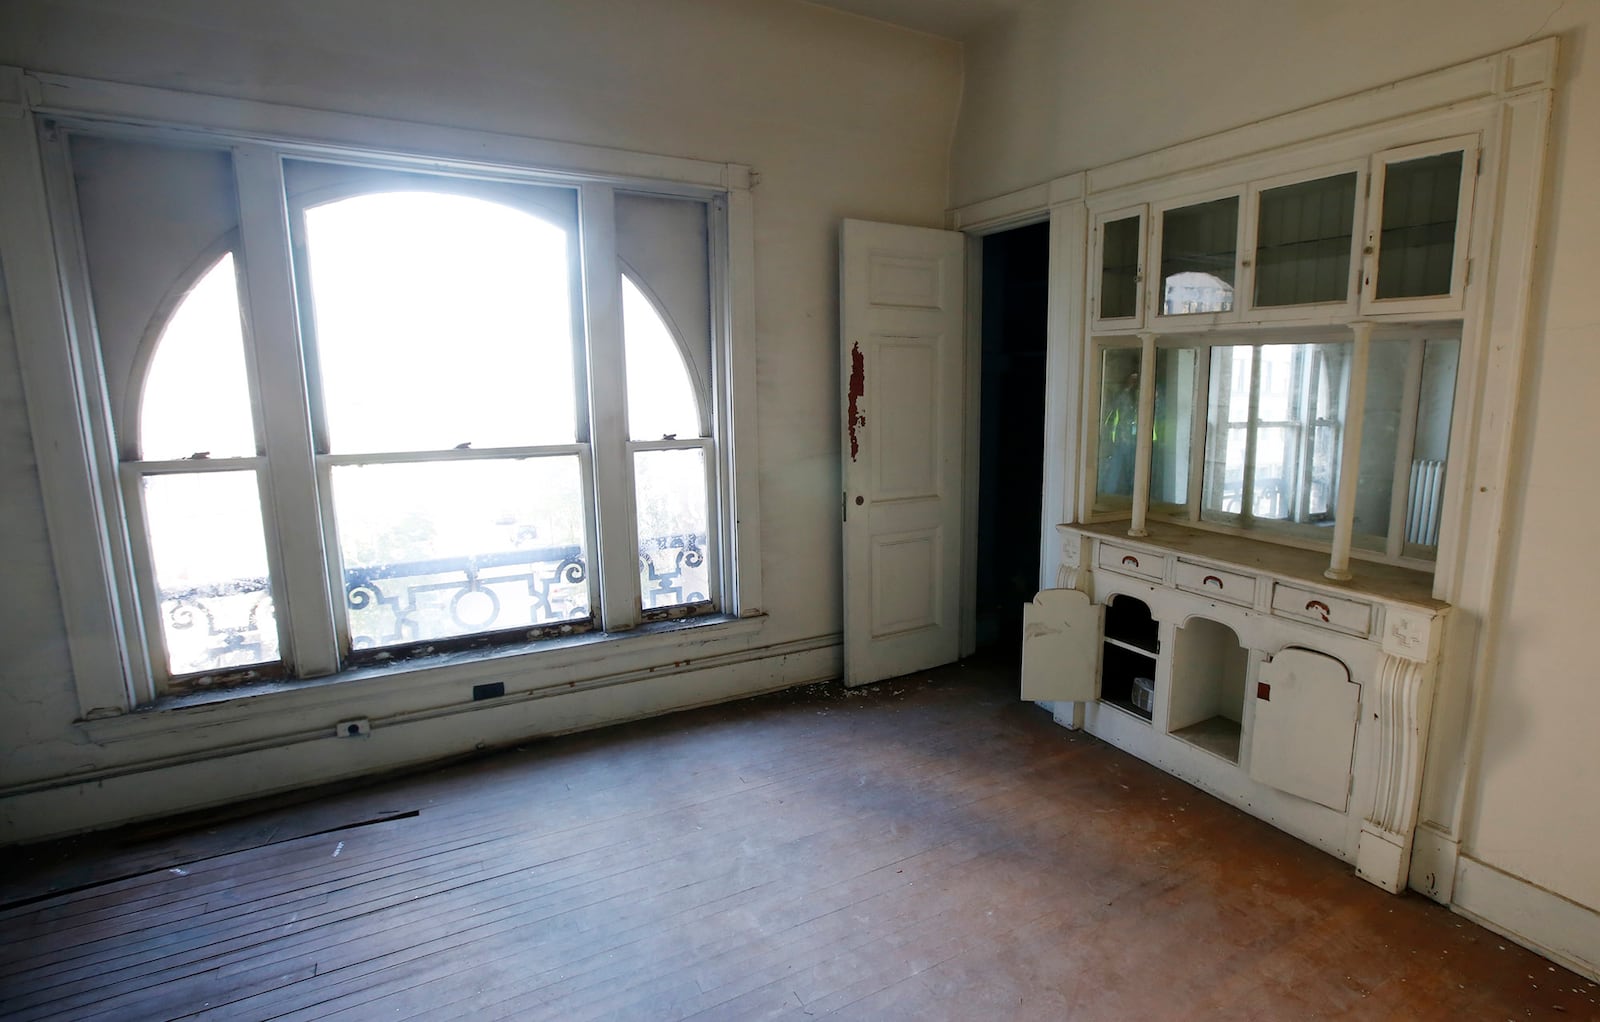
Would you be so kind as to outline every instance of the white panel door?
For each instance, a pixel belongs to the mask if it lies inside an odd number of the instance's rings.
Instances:
[[[958,657],[963,411],[963,235],[953,232],[847,220],[842,227],[841,298],[844,605],[844,672],[847,685],[860,685],[950,662]]]
[[[1360,686],[1352,682],[1346,664],[1332,656],[1291,647],[1263,663],[1259,671],[1251,743],[1250,776],[1257,781],[1342,812],[1348,804]]]

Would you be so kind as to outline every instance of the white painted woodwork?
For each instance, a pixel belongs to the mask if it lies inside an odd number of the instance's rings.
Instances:
[[[1023,609],[1021,696],[1024,700],[1086,702],[1098,696],[1099,658],[1103,628],[1104,606],[1095,604],[1086,593],[1071,588],[1042,590]]]
[[[1087,313],[1090,318],[1090,330],[1094,333],[1139,330],[1145,323],[1145,279],[1148,275],[1149,214],[1147,206],[1139,204],[1128,207],[1098,212],[1093,215],[1093,247],[1088,269],[1089,276]],[[1105,225],[1129,219],[1137,219],[1137,268],[1135,277],[1133,314],[1129,316],[1108,316],[1102,310],[1103,271],[1105,263]]]
[[[1211,564],[1178,558],[1173,562],[1173,583],[1177,588],[1187,590],[1209,598],[1247,606],[1253,605],[1255,599],[1256,581],[1254,576],[1231,571]]]
[[[240,272],[244,284],[247,351],[261,395],[261,429],[268,457],[263,518],[275,583],[273,595],[285,663],[304,678],[332,675],[340,668],[341,642],[336,630],[343,625],[342,606],[336,624],[334,594],[344,595],[338,551],[326,545],[322,517],[311,423],[307,410],[307,375],[292,274],[289,226],[283,214],[284,179],[280,154],[264,146],[240,145],[232,155],[239,196]]]
[[[45,417],[65,425],[60,435],[34,427],[27,441],[50,534],[51,565],[60,591],[76,718],[94,718],[126,712],[135,696],[127,647],[129,603],[121,603],[106,582],[119,571],[102,504],[107,487],[116,487],[115,475],[85,434],[110,437],[103,404],[77,372],[86,356],[69,313],[50,216],[51,204],[41,169],[37,126],[27,114],[25,77],[16,69],[0,68],[0,270],[4,271],[13,335],[33,341],[16,347],[31,424]],[[36,582],[48,591],[52,580]]]
[[[1451,312],[1461,310],[1468,281],[1473,205],[1481,151],[1479,135],[1471,134],[1393,148],[1373,155],[1371,174],[1372,185],[1366,220],[1365,260],[1361,287],[1361,310],[1368,315]],[[1394,164],[1458,150],[1462,152],[1462,167],[1457,206],[1449,290],[1443,295],[1379,299],[1376,294],[1381,256],[1382,203],[1388,168]]]
[[[1273,585],[1270,606],[1273,614],[1315,623],[1361,636],[1367,635],[1371,628],[1372,608],[1370,603],[1334,595],[1326,590],[1312,589],[1292,584],[1278,582]]]
[[[1155,334],[1147,332],[1140,335],[1141,345],[1137,422],[1136,453],[1132,500],[1132,518],[1128,533],[1131,537],[1142,537],[1148,535],[1145,525],[1148,511],[1154,426],[1155,390]]]
[[[1232,725],[1232,739],[1237,743],[1242,723],[1249,658],[1236,633],[1226,625],[1203,616],[1189,618],[1176,628],[1172,643],[1170,681],[1168,688],[1168,728],[1175,733],[1195,725],[1208,725],[1214,735],[1224,720]],[[1232,760],[1238,761],[1239,747],[1234,744]]]
[[[1096,699],[1053,710],[1058,721],[1084,729],[1353,864],[1361,877],[1393,892],[1405,884],[1421,789],[1420,764],[1428,743],[1428,710],[1448,607],[1431,598],[1429,576],[1412,570],[1375,566],[1345,587],[1330,586],[1321,576],[1327,560],[1317,552],[1152,521],[1150,538],[1129,540],[1119,522],[1059,527],[1061,584],[1091,594],[1095,607],[1134,598],[1148,607],[1157,625],[1160,650],[1152,656],[1158,697],[1150,723]],[[1257,700],[1257,682],[1267,682],[1271,698]],[[1102,654],[1093,647],[1084,656],[1085,668]],[[1328,684],[1329,663],[1337,666],[1338,685]]]
[[[841,237],[841,332],[845,681],[855,686],[946,663],[959,655],[962,502],[964,238],[954,232],[845,220]]]
[[[1335,657],[1303,649],[1286,649],[1260,666],[1251,737],[1250,776],[1258,781],[1343,813],[1349,800],[1360,686],[1351,682],[1349,669]]]
[[[620,284],[612,187],[600,184],[585,184],[580,190],[581,256],[585,298],[584,323],[588,351],[587,380],[590,407],[597,413],[590,416],[588,437],[594,460],[595,512],[594,559],[600,567],[599,576],[606,581],[637,578],[638,546],[628,447],[626,381]],[[632,586],[602,584],[600,596],[601,624],[608,631],[623,631],[638,625],[642,606]]]

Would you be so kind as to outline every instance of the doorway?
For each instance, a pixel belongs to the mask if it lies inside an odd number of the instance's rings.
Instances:
[[[976,644],[979,650],[1020,657],[1022,606],[1039,591],[1041,517],[1042,513],[1049,259],[1049,223],[1042,222],[991,234],[981,238],[981,326],[978,523],[975,568]]]

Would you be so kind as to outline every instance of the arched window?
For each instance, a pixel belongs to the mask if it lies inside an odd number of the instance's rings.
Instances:
[[[711,601],[713,566],[709,563],[711,544],[706,462],[711,451],[703,409],[678,336],[657,306],[626,273],[622,277],[628,417],[633,459],[642,605],[646,612]]]
[[[360,193],[304,208],[304,231],[322,443],[331,490],[349,642],[359,650],[546,625],[589,616],[587,553],[588,513],[580,456],[571,449],[578,436],[572,261],[576,247],[572,231],[512,205],[442,189]]]
[[[158,333],[139,388],[137,447],[141,459],[123,465],[136,480],[142,528],[133,531],[148,541],[134,555],[148,560],[167,673],[178,677],[271,663],[280,656],[262,515],[259,466],[234,257],[229,251],[208,268],[177,302]]]
[[[444,667],[443,656],[491,646],[506,651],[595,629],[624,632],[654,617],[715,613],[729,591],[756,602],[752,571],[733,575],[729,521],[738,477],[732,470],[733,305],[744,291],[728,282],[729,205],[709,189],[605,181],[522,167],[189,137],[176,141],[131,130],[111,138],[76,126],[61,133],[63,185],[73,190],[74,233],[88,306],[72,309],[86,353],[94,454],[106,466],[103,551],[127,692],[98,695],[90,710],[248,680],[332,678],[360,665],[417,659],[406,671]]]

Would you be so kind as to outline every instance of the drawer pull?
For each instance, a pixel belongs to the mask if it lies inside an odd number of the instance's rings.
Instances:
[[[1311,600],[1306,603],[1305,610],[1310,611],[1316,611],[1320,616],[1322,621],[1326,623],[1330,621],[1330,609],[1327,604],[1319,600]]]
[[[1202,581],[1202,585],[1214,585],[1219,590],[1224,589],[1224,584],[1221,578],[1212,574],[1207,574]]]
[[[1131,555],[1122,556],[1121,563],[1126,566],[1130,565],[1135,568],[1139,567],[1139,562],[1137,558]]]

